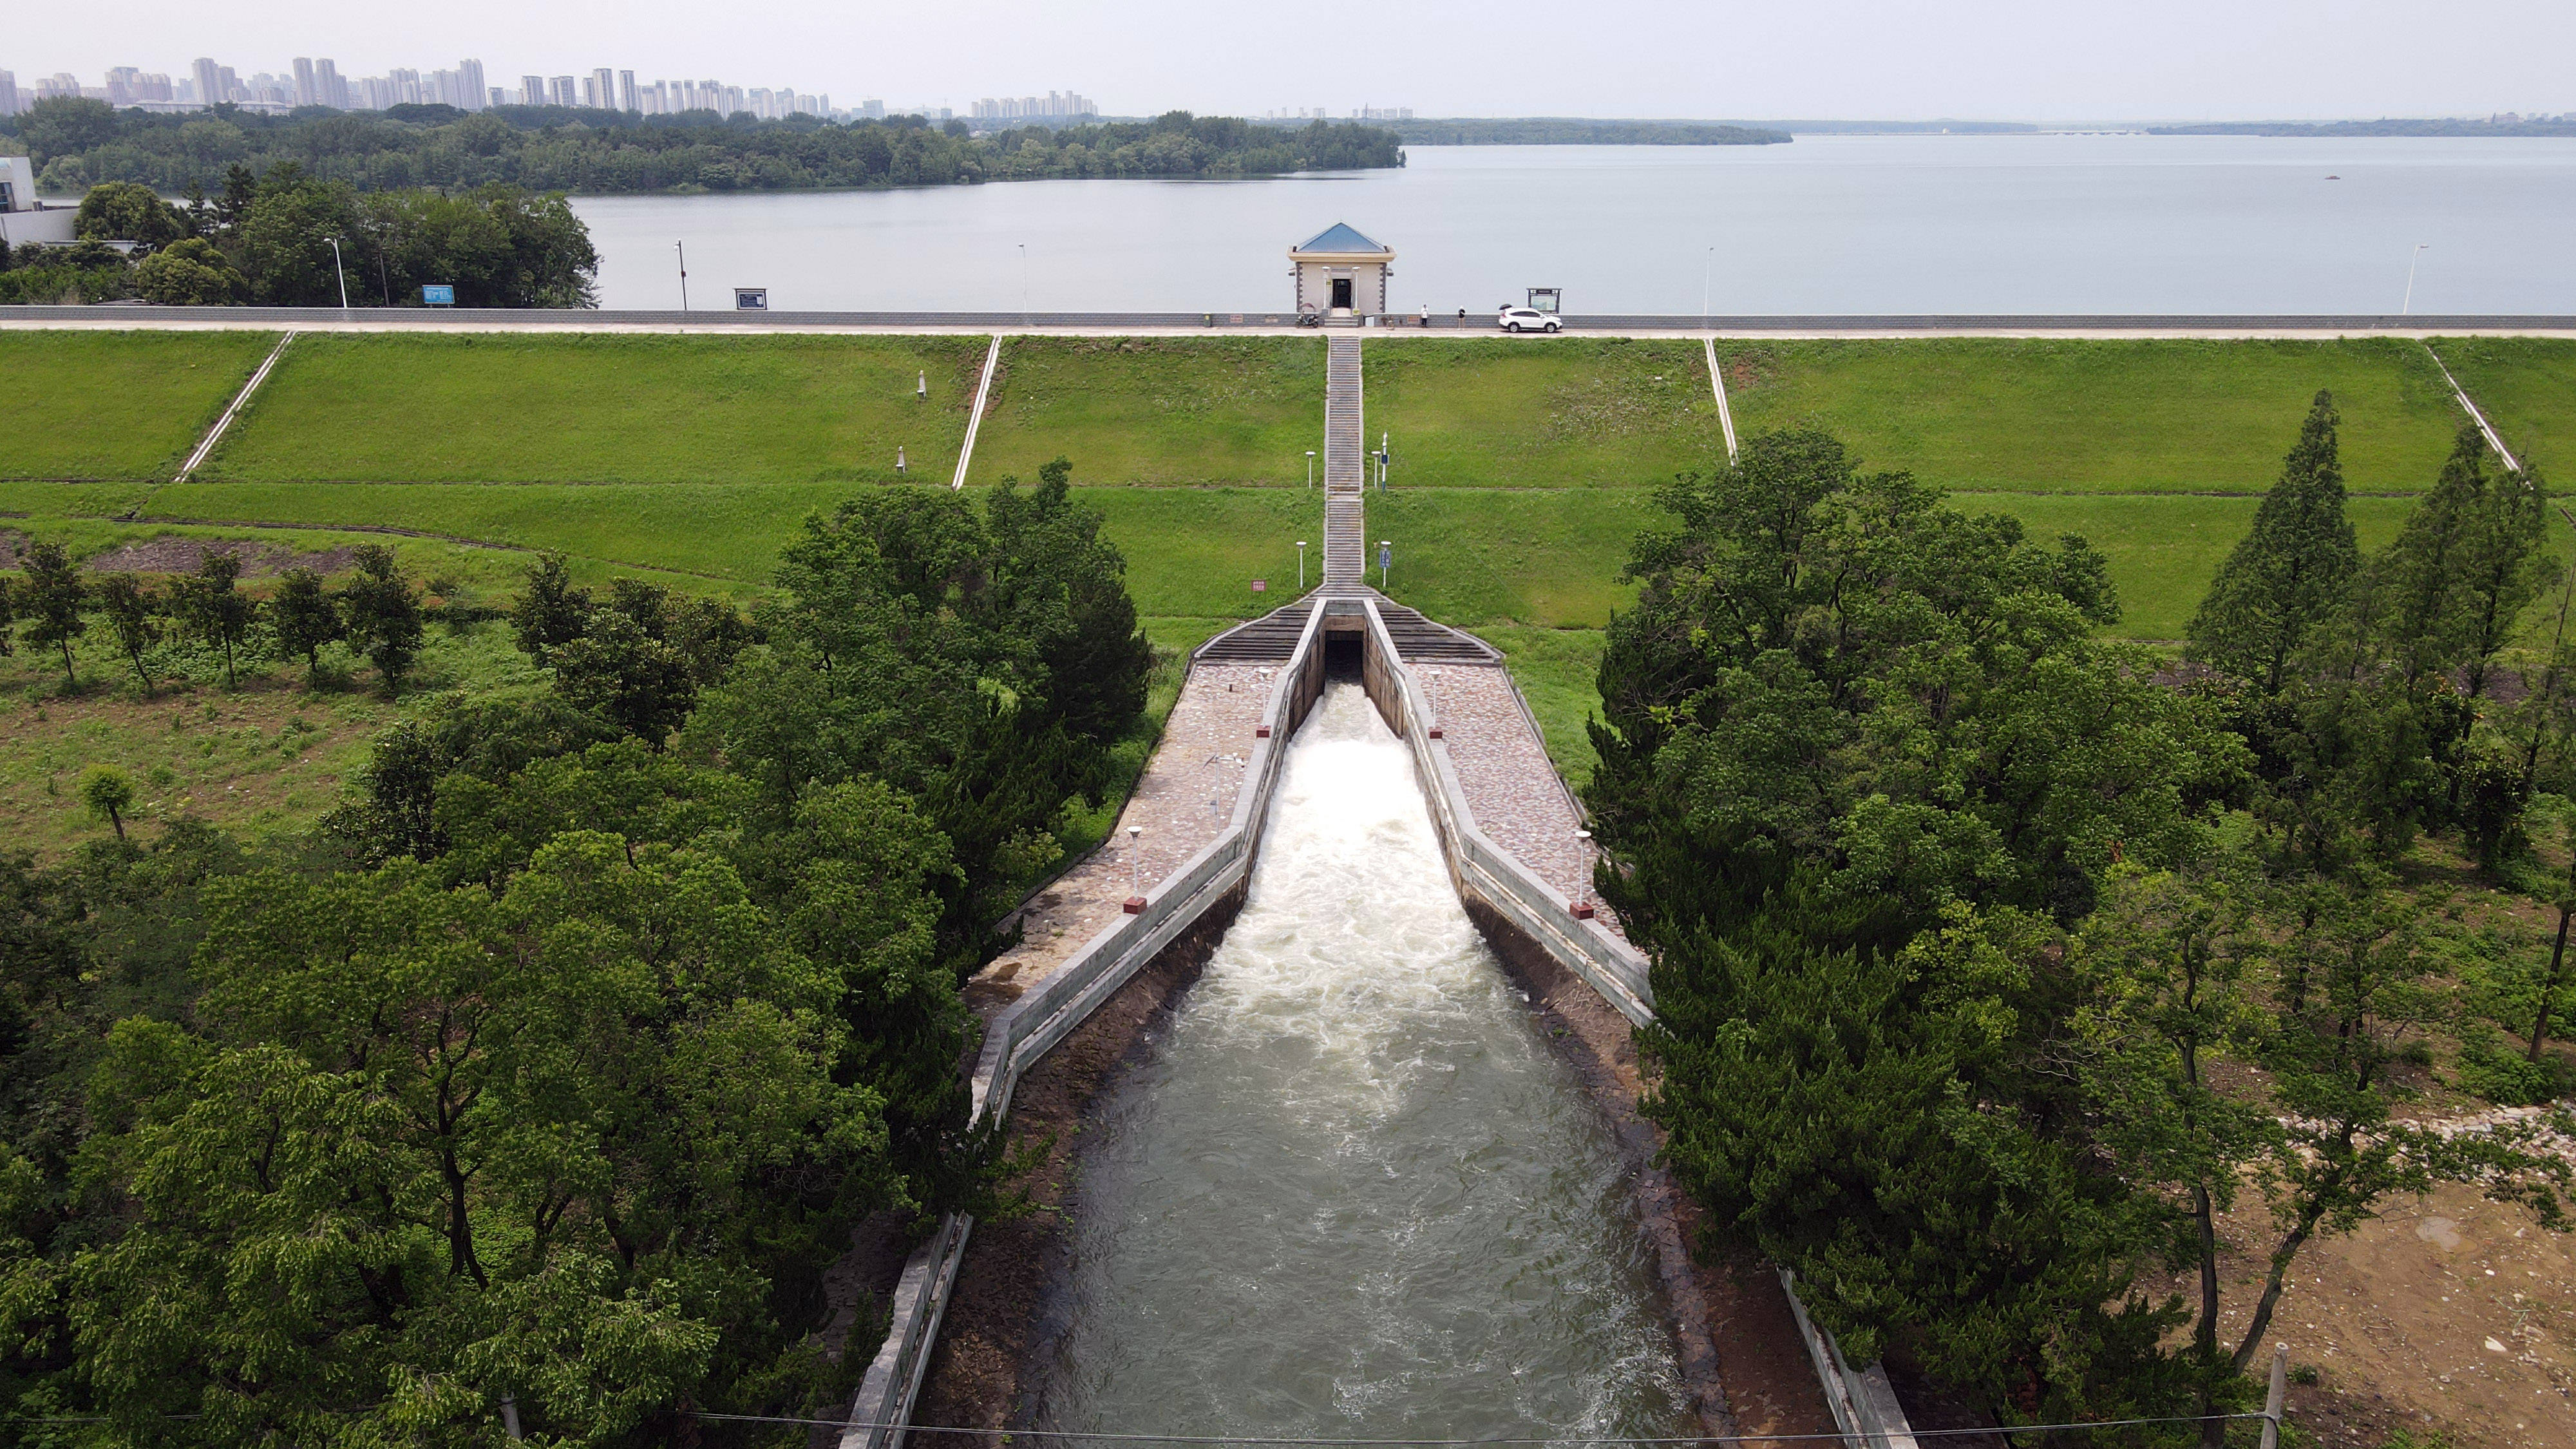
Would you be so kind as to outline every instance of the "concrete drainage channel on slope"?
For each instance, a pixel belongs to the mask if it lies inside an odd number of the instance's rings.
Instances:
[[[1367,694],[1411,758],[1452,883],[1484,934],[1505,958],[1550,963],[1635,1024],[1652,1019],[1647,960],[1620,936],[1493,842],[1478,826],[1421,688],[1377,599],[1360,597],[1303,600],[1268,620],[1273,633],[1295,632],[1267,695],[1230,816],[1219,834],[989,1022],[972,1081],[977,1120],[1000,1118],[1022,1076],[1202,919],[1239,904],[1271,813],[1287,745],[1323,693],[1327,654],[1357,648]],[[906,1264],[894,1293],[889,1330],[865,1377],[840,1440],[843,1449],[894,1449],[902,1443],[965,1252],[972,1220],[952,1214]],[[1846,1366],[1831,1338],[1796,1309],[1799,1331],[1818,1377],[1822,1397],[1847,1443],[1881,1449],[1910,1449],[1913,1439],[1881,1372]]]

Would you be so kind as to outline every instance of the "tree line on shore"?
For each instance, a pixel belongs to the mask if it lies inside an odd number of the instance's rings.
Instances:
[[[883,1325],[864,1303],[836,1318],[823,1278],[860,1226],[1014,1211],[1014,1161],[991,1131],[969,1131],[959,1065],[975,1030],[960,983],[1003,944],[993,924],[1057,855],[1062,822],[1115,785],[1116,749],[1140,724],[1153,660],[1097,515],[1070,500],[1061,462],[1033,489],[1002,486],[981,509],[948,490],[888,491],[811,518],[784,553],[775,596],[749,614],[627,578],[594,592],[549,557],[534,568],[506,623],[546,685],[445,700],[384,734],[347,799],[310,832],[253,843],[178,814],[152,833],[117,814],[132,796],[82,787],[114,830],[56,863],[0,855],[0,1442],[85,1444],[684,1443],[803,1443],[805,1429],[703,1417],[841,1413]],[[339,590],[304,575],[255,606],[214,562],[161,597],[179,626],[252,657],[301,661],[378,659],[382,615],[414,590],[390,560],[370,556]],[[73,625],[123,632],[137,581],[79,579],[42,543],[13,595],[20,645],[49,652]]]
[[[2469,1182],[2562,1228],[2571,1170],[2530,1124],[2450,1136],[2420,1121],[2422,1097],[2445,1083],[2500,1102],[2546,1102],[2568,1091],[2568,1069],[2543,1043],[2570,1027],[2562,948],[2576,880],[2542,851],[2568,848],[2576,654],[2540,478],[2502,468],[2471,427],[2389,547],[2365,557],[2345,516],[2333,400],[2320,393],[2277,483],[2192,622],[2185,663],[2095,635],[2119,613],[2102,556],[2078,537],[2038,542],[2007,517],[1967,515],[1903,473],[1864,473],[1834,437],[1810,430],[1753,437],[1736,464],[1663,490],[1679,527],[1639,538],[1629,570],[1641,594],[1610,626],[1589,802],[1608,856],[1598,884],[1652,960],[1659,1020],[1640,1034],[1669,1165],[1707,1211],[1705,1248],[1779,1263],[1857,1361],[1882,1356],[2010,1426],[2243,1411],[2293,1265],[2321,1238],[2352,1231],[2393,1194]],[[2431,847],[2465,857],[2492,882],[2555,909],[2558,952],[2524,943],[2477,957],[2407,871]],[[2132,1430],[2133,1442],[2219,1444],[2224,1423]],[[2223,1291],[2233,1253],[2252,1264],[2253,1288]]]
[[[773,122],[706,111],[651,117],[619,111],[510,107],[470,114],[442,105],[409,105],[374,114],[309,107],[274,118],[227,106],[177,115],[113,109],[103,101],[56,97],[0,124],[26,146],[44,191],[70,195],[107,181],[132,182],[166,194],[216,189],[234,165],[260,173],[289,162],[307,175],[365,192],[427,187],[457,193],[499,183],[535,192],[628,193],[863,188],[1049,178],[1227,176],[1399,166],[1403,163],[1397,136],[1380,127],[1319,122],[1293,129],[1175,111],[1148,121],[1009,128],[979,137],[960,119],[938,124],[914,115],[836,123],[804,114]]]
[[[282,161],[256,174],[245,164],[230,165],[212,196],[190,182],[182,205],[165,201],[152,187],[124,180],[90,186],[75,221],[76,245],[28,243],[0,253],[0,303],[93,303],[131,298],[162,305],[387,306],[420,304],[424,283],[450,286],[457,306],[582,308],[594,304],[598,259],[585,226],[560,193],[540,195],[500,182],[453,194],[423,189],[364,192],[344,182],[317,179],[296,162]]]

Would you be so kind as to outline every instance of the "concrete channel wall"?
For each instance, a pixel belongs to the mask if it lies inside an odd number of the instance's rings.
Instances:
[[[1463,899],[1481,902],[1638,1026],[1653,1020],[1652,993],[1645,956],[1597,919],[1576,918],[1570,902],[1478,830],[1444,741],[1431,735],[1432,714],[1412,672],[1401,664],[1391,636],[1372,601],[1361,600],[1369,636],[1362,669],[1371,700],[1410,752],[1455,884]],[[1823,1395],[1846,1443],[1868,1449],[1918,1449],[1909,1423],[1880,1365],[1852,1369],[1830,1332],[1812,1322],[1785,1270],[1782,1285],[1820,1381]]]
[[[1018,1079],[1172,943],[1211,911],[1238,898],[1248,880],[1289,742],[1324,691],[1326,636],[1359,637],[1365,691],[1411,754],[1441,848],[1461,899],[1484,904],[1637,1025],[1653,1020],[1646,958],[1600,921],[1575,917],[1571,902],[1478,830],[1443,741],[1431,737],[1426,701],[1372,601],[1343,599],[1317,602],[1267,701],[1232,817],[1218,837],[1145,895],[1142,912],[1122,916],[988,1024],[972,1081],[974,1118],[985,1122],[1006,1113]],[[890,1328],[863,1381],[840,1441],[842,1449],[900,1449],[972,1226],[970,1216],[951,1213],[907,1262],[893,1296]],[[1783,1283],[1845,1443],[1870,1449],[1916,1449],[1904,1416],[1878,1367],[1851,1370],[1830,1334],[1810,1321],[1784,1274]]]
[[[1319,606],[1311,614],[1290,660],[1279,672],[1262,717],[1266,735],[1253,741],[1232,817],[1218,837],[1145,895],[1142,912],[1122,915],[1034,988],[989,1022],[972,1078],[974,1120],[995,1120],[1006,1112],[1019,1077],[1049,1052],[1178,937],[1244,888],[1267,818],[1287,744],[1323,692],[1324,670],[1320,631],[1325,611]],[[950,1214],[907,1262],[893,1296],[891,1326],[861,1385],[840,1442],[844,1449],[897,1449],[922,1383],[973,1221],[966,1214]]]

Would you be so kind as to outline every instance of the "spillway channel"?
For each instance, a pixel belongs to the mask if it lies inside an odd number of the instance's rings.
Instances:
[[[1244,907],[1148,1057],[1095,1110],[1072,1199],[1072,1266],[1036,1409],[1041,1429],[1111,1433],[1398,1438],[1574,1436],[1605,1441],[1696,1433],[1610,1123],[1559,1058],[1455,896],[1407,754],[1355,683],[1331,684],[1290,748]]]

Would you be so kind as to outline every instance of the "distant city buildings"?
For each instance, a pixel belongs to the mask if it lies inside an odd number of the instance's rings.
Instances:
[[[1074,93],[1050,91],[1046,97],[984,98],[974,103],[970,110],[970,118],[976,120],[1040,120],[1059,121],[1098,116],[1099,108],[1095,101]]]
[[[228,104],[257,113],[282,114],[304,106],[375,112],[402,105],[445,104],[471,113],[504,105],[609,110],[648,117],[702,112],[777,120],[802,115],[838,121],[914,114],[938,123],[953,117],[946,106],[893,106],[873,96],[847,109],[835,109],[828,93],[803,92],[791,87],[746,87],[711,78],[641,81],[634,70],[600,66],[581,76],[522,74],[515,87],[487,84],[483,63],[475,58],[428,72],[396,68],[377,76],[345,77],[331,58],[295,57],[283,72],[242,74],[210,57],[199,57],[178,77],[125,65],[106,71],[103,85],[85,85],[70,72],[41,77],[22,87],[10,71],[0,70],[0,116],[19,114],[40,99],[59,96],[95,98],[116,107],[177,112]],[[975,103],[971,114],[978,120],[1070,120],[1098,115],[1098,103],[1072,92],[1051,92],[1045,97],[986,99]]]
[[[1347,112],[1347,118],[1362,121],[1387,121],[1410,120],[1414,114],[1411,108],[1377,108],[1364,106]],[[1328,120],[1333,118],[1331,111],[1325,107],[1275,109],[1265,113],[1265,118],[1272,120]]]

